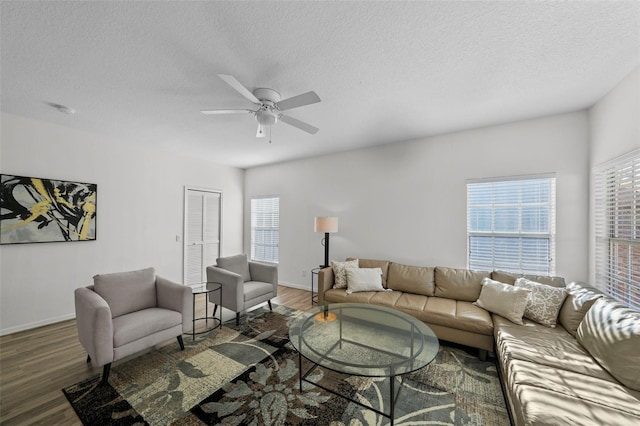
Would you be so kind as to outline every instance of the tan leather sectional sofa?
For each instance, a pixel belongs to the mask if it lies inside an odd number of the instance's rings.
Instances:
[[[484,277],[509,284],[515,283],[516,275],[498,271],[485,272],[439,267],[416,267],[383,260],[359,259],[359,268],[380,267],[383,273],[383,286],[391,291],[347,293],[345,289],[335,289],[333,268],[324,268],[318,274],[318,303],[371,303],[395,308],[421,319],[443,340],[478,348],[480,358],[484,358],[487,350],[496,353],[504,391],[513,423],[519,425],[640,425],[640,313],[614,301],[596,290],[577,283],[566,285],[568,295],[559,313],[557,326],[552,328],[524,319],[524,325],[518,325],[473,304],[480,294]],[[564,279],[558,277],[528,276],[532,280],[557,287],[565,287]]]

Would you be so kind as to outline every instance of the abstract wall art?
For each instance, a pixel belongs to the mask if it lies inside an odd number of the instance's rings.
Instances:
[[[0,244],[83,241],[96,240],[97,185],[95,184],[0,174]]]

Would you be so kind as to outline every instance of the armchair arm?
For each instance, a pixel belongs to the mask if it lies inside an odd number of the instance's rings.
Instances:
[[[262,263],[256,262],[248,262],[251,278],[253,281],[257,281],[271,283],[274,288],[274,298],[277,294],[278,276],[278,266],[276,265]]]
[[[114,358],[113,341],[113,332],[112,313],[107,303],[103,298],[93,291],[87,288],[77,288],[74,293],[77,326],[79,339],[82,345],[90,356],[92,361],[95,366],[102,366],[112,362]]]
[[[156,276],[156,288],[158,307],[173,310],[181,313],[183,321],[183,333],[190,333],[193,326],[193,314],[192,291],[190,287],[171,281],[160,276]]]
[[[324,293],[329,289],[333,288],[334,282],[334,273],[332,267],[328,267],[320,270],[318,274],[318,286],[317,290],[318,294],[318,305],[324,305]]]
[[[222,284],[221,290],[222,306],[237,312],[244,310],[244,282],[242,276],[227,270],[214,266],[208,266],[206,269],[208,282],[214,282]],[[217,303],[216,299],[210,301]]]

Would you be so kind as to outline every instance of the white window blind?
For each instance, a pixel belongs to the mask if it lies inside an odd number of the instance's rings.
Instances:
[[[279,262],[279,196],[268,196],[270,197],[251,198],[251,258],[255,260],[275,263]]]
[[[596,243],[595,263],[596,267],[596,286],[613,297],[635,308],[640,308],[640,148],[593,169],[593,179],[595,198],[595,221]]]
[[[519,273],[550,275],[555,274],[555,177],[549,175],[541,176],[509,178],[494,180],[471,181],[467,183],[467,224],[468,246],[468,268],[474,270],[500,270]]]

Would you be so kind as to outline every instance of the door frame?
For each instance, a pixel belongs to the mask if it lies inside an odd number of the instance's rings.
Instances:
[[[188,212],[188,199],[189,191],[205,192],[219,194],[220,200],[219,205],[220,209],[218,217],[219,234],[218,251],[218,255],[220,256],[222,252],[223,230],[223,191],[219,189],[215,189],[191,186],[185,185],[183,195],[183,225],[182,248],[183,253],[182,258],[182,282],[185,286],[187,283],[187,252],[186,247],[187,241],[186,241],[188,222],[187,224]]]

